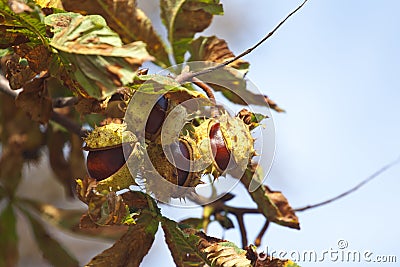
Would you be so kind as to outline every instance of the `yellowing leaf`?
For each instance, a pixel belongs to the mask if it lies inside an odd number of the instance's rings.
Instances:
[[[146,43],[149,53],[155,57],[155,63],[164,68],[170,65],[168,53],[164,43],[153,27],[153,26],[150,20],[143,11],[136,7],[136,1],[126,0],[105,0],[91,1],[69,0],[62,0],[65,10],[70,11],[78,12],[82,14],[96,14],[100,15],[106,19],[107,23],[112,29],[118,33],[124,43],[127,43],[135,41],[142,41]]]
[[[222,63],[235,57],[233,53],[229,48],[225,40],[217,38],[215,35],[210,37],[200,37],[196,39],[191,42],[189,50],[191,55],[189,61],[209,61],[217,63]],[[228,65],[236,69],[242,69],[246,71],[249,67],[249,63],[242,60],[238,60]]]
[[[18,107],[25,111],[30,117],[34,121],[42,123],[47,123],[50,118],[52,110],[52,102],[51,98],[47,95],[47,91],[44,87],[44,79],[35,79],[30,82],[24,85],[24,89],[17,97],[15,101],[17,107]]]
[[[136,71],[143,62],[152,59],[146,50],[146,45],[142,42],[136,42],[124,45],[118,35],[109,28],[103,18],[98,15],[83,16],[75,13],[61,13],[49,15],[45,19],[46,24],[52,26],[54,31],[54,36],[50,43],[50,45],[57,49],[62,59],[70,64],[74,67],[68,69],[70,73],[86,92],[90,96],[98,99],[102,99],[115,93],[119,87],[132,82],[136,74]]]
[[[221,15],[223,12],[222,6],[219,2],[219,0],[160,0],[161,11],[161,15],[163,22],[167,28],[169,41],[172,47],[176,63],[182,63],[184,59],[184,55],[188,49],[191,41],[196,33],[201,32],[209,26],[214,15]]]
[[[248,71],[249,63],[240,59],[228,65],[233,68],[225,68],[217,70],[207,74],[201,75],[199,78],[204,81],[222,81],[218,84],[210,84],[214,90],[219,91],[229,100],[234,103],[242,105],[247,105],[251,104],[260,105],[264,105],[268,104],[271,108],[278,112],[284,112],[277,104],[264,95],[257,94],[247,89],[247,84],[244,76]],[[189,61],[207,61],[217,63],[222,63],[235,57],[228,47],[226,41],[213,36],[209,37],[200,37],[192,41],[190,44],[189,50],[191,55]]]
[[[157,231],[159,222],[153,217],[149,215],[142,215],[138,220],[137,224],[130,226],[128,231],[110,248],[93,258],[86,266],[105,267],[113,266],[130,267],[137,267],[151,248],[156,231]]]
[[[210,266],[223,267],[247,267],[251,266],[251,261],[246,256],[246,251],[242,250],[232,243],[227,241],[205,235],[204,233],[194,229],[188,228],[180,228],[177,223],[166,218],[163,218],[162,225],[165,235],[166,241],[172,254],[174,261],[177,266],[204,266],[205,263]]]
[[[278,191],[274,191],[270,190],[267,186],[261,185],[252,192],[249,193],[256,204],[257,204],[258,208],[267,219],[280,225],[286,226],[291,228],[300,229],[299,221],[293,210],[289,204],[287,200],[282,193]],[[252,166],[252,169],[247,169],[246,172],[240,180],[248,189],[253,179],[260,181],[261,180],[259,176],[261,175],[260,170],[257,166]]]

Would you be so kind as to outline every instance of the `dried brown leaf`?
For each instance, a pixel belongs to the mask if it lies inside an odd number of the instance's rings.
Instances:
[[[34,71],[34,72],[39,74],[40,72],[48,70],[50,63],[51,58],[48,50],[44,45],[40,45],[33,47],[33,48],[25,44],[21,44],[21,45],[14,47],[14,52],[22,58],[25,58],[28,62],[29,67]]]
[[[76,111],[80,114],[84,115],[94,113],[104,113],[108,105],[108,99],[102,100],[98,100],[94,98],[90,97],[79,97],[78,103],[75,105]]]
[[[0,45],[0,49],[5,49],[15,45],[19,45],[24,43],[29,42],[29,38],[24,35],[20,33],[15,32],[7,31],[7,27],[3,25],[0,25],[0,32],[1,38]]]
[[[179,0],[163,0],[160,2],[161,10],[161,16],[167,28],[169,41],[172,47],[176,63],[182,63],[184,60],[184,55],[187,51],[190,43],[196,33],[200,32],[206,29],[210,24],[214,15],[219,15],[223,12],[221,3],[219,5],[219,0],[211,1],[191,0],[193,1]]]
[[[209,61],[217,63],[222,63],[229,60],[234,58],[235,56],[231,50],[230,50],[226,41],[222,39],[220,39],[215,36],[209,37],[200,37],[192,41],[190,45],[190,50],[191,56],[190,61]],[[237,69],[246,69],[249,67],[249,63],[245,61],[241,60],[237,60],[229,65],[230,66]]]
[[[97,180],[87,177],[83,180],[77,179],[77,188],[76,188],[78,196],[83,202],[88,204],[88,215],[95,224],[100,225],[116,225],[129,224],[133,223],[132,214],[129,213],[131,209],[139,210],[148,207],[148,202],[146,196],[140,192],[129,192],[119,195],[112,191],[101,190],[101,192],[97,192]]]
[[[101,238],[111,239],[114,240],[118,239],[122,237],[122,235],[126,233],[129,227],[130,226],[124,225],[111,225],[106,227],[102,227],[95,224],[90,218],[87,214],[83,214],[80,220],[79,226],[72,229],[71,230],[79,234],[81,234],[91,236],[95,236]]]
[[[228,65],[236,70],[229,68],[220,69],[210,73],[202,75],[201,78],[204,81],[213,81],[217,80],[222,82],[219,84],[210,84],[215,91],[221,91],[224,96],[232,102],[237,104],[244,105],[254,104],[257,105],[266,105],[278,112],[285,112],[277,104],[264,95],[257,94],[247,89],[247,85],[244,76],[247,72],[249,67],[249,63],[242,60],[238,60]],[[217,38],[215,35],[210,37],[200,37],[191,42],[189,49],[191,56],[189,61],[207,61],[217,63],[222,63],[234,58],[235,56],[228,46],[225,40]]]
[[[130,226],[128,231],[110,248],[93,258],[86,266],[107,267],[111,266],[120,267],[138,267],[143,259],[150,249],[154,240],[155,234],[158,228],[159,221],[150,215],[142,215],[135,225]]]
[[[247,267],[251,266],[251,261],[246,256],[246,251],[239,248],[234,244],[225,240],[220,239],[208,236],[202,232],[191,228],[180,228],[177,223],[166,218],[163,218],[162,225],[165,235],[166,241],[177,266],[204,266],[205,263],[210,266],[223,267],[221,266],[228,267],[234,266],[239,267]]]
[[[256,204],[257,204],[258,208],[267,219],[272,222],[285,226],[296,229],[300,229],[299,221],[294,211],[289,204],[287,200],[282,193],[278,191],[274,191],[270,190],[266,185],[260,185],[253,191],[249,193]],[[246,188],[250,188],[250,183],[251,185],[253,179],[260,182],[262,180],[259,176],[261,175],[259,167],[256,165],[252,165],[251,169],[247,169],[245,173],[240,180],[246,187]]]
[[[49,96],[45,87],[45,82],[43,78],[38,78],[31,81],[24,85],[24,89],[17,97],[15,101],[16,106],[20,108],[28,114],[32,120],[43,124],[48,122],[50,118],[52,110],[52,101]]]
[[[19,56],[14,54],[4,61],[4,66],[2,66],[2,68],[5,72],[5,76],[9,81],[9,82],[11,89],[19,89],[23,87],[27,82],[34,78],[37,74],[31,69],[27,63],[27,62],[20,61],[20,57]]]

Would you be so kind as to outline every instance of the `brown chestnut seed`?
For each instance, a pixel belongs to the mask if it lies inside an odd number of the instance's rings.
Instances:
[[[179,166],[183,166],[185,170],[179,169],[181,168],[176,168],[177,172],[178,185],[183,187],[190,173],[186,170],[190,170],[190,163],[191,162],[185,160],[191,160],[190,159],[190,152],[188,148],[184,142],[180,140],[179,139],[179,143],[175,143],[171,144],[170,149],[171,147],[171,154],[173,155],[173,159],[175,163],[175,165]],[[183,160],[182,155],[185,159],[187,159]]]
[[[98,149],[89,151],[87,158],[87,167],[89,175],[93,178],[99,181],[103,180],[107,178],[119,170],[126,162],[124,152],[127,158],[132,152],[132,147],[128,144],[122,145],[110,148],[105,148],[102,150]]]
[[[158,100],[155,105],[152,109],[149,115],[146,125],[145,130],[146,134],[148,134],[153,135],[157,133],[161,127],[166,117],[166,113],[168,106],[168,100],[163,94]]]
[[[220,129],[220,123],[215,123],[211,128],[209,134],[211,148],[213,155],[215,155],[214,159],[219,168],[223,171],[227,168],[229,163],[230,157],[230,153],[226,146],[225,140]]]

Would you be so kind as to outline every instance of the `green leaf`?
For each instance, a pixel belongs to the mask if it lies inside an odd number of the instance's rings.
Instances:
[[[219,3],[219,0],[160,0],[161,12],[161,16],[164,24],[167,28],[169,41],[172,47],[173,53],[176,63],[182,63],[184,60],[184,56],[188,49],[191,41],[196,33],[201,32],[207,28],[210,24],[214,15],[219,15],[223,14],[222,4]]]
[[[300,229],[299,221],[295,213],[282,193],[278,191],[271,191],[268,187],[261,184],[262,177],[261,168],[257,166],[252,166],[251,169],[247,169],[245,173],[240,180],[247,188],[251,188],[254,185],[251,183],[258,183],[259,185],[254,191],[250,192],[250,194],[253,200],[257,205],[259,209],[266,218],[272,222],[276,223],[280,225],[285,226],[296,229]]]
[[[37,244],[39,248],[42,252],[45,259],[49,261],[53,266],[68,267],[73,267],[78,266],[78,261],[66,251],[60,243],[52,237],[50,235],[46,230],[43,224],[32,215],[25,209],[20,206],[20,210],[22,211],[29,221],[31,225],[34,236]]]
[[[176,222],[163,217],[162,225],[165,235],[166,241],[177,266],[202,266],[206,264],[210,266],[222,266],[226,267],[235,266],[241,266],[246,267],[251,266],[251,261],[246,258],[246,251],[239,248],[234,244],[217,238],[210,237],[199,231],[189,228],[181,229]]]
[[[170,77],[155,74],[151,74],[149,75],[144,75],[136,76],[135,81],[135,83],[130,86],[133,90],[143,92],[141,93],[154,94],[162,94],[171,90],[179,88],[186,90],[186,88],[180,86],[180,84]]]
[[[130,226],[128,231],[110,248],[93,258],[86,266],[106,267],[111,266],[126,266],[128,267],[139,266],[144,257],[149,251],[154,240],[154,237],[157,231],[159,222],[156,217],[155,218],[148,214],[140,216],[140,217],[135,225]]]
[[[5,48],[9,47],[30,41],[34,44],[38,44],[42,43],[46,45],[48,44],[48,40],[46,37],[46,30],[45,25],[41,22],[40,17],[40,9],[37,8],[33,9],[23,3],[19,3],[26,8],[20,11],[12,10],[8,4],[8,1],[0,0],[0,48]]]
[[[118,35],[109,28],[103,18],[98,15],[83,16],[75,13],[63,13],[50,15],[45,18],[46,24],[52,26],[55,33],[50,45],[57,49],[62,59],[73,66],[70,73],[86,92],[90,96],[98,99],[102,99],[115,93],[118,88],[132,82],[136,74],[136,70],[144,61],[153,59],[146,50],[146,45],[142,42],[136,42],[124,45]]]
[[[150,54],[155,57],[155,63],[164,68],[170,66],[169,58],[166,46],[163,41],[153,27],[151,21],[142,10],[136,7],[136,1],[122,0],[105,0],[91,1],[69,0],[64,0],[63,2],[64,10],[78,12],[84,14],[98,14],[105,18],[110,28],[117,32],[124,43],[127,43],[135,41],[142,41],[145,43]]]
[[[0,266],[16,266],[18,259],[18,238],[16,228],[16,219],[14,211],[11,203],[9,203],[5,208],[0,215],[0,237],[1,235],[0,242]]]
[[[217,70],[207,74],[202,75],[200,78],[204,81],[221,81],[221,84],[210,84],[215,91],[221,91],[224,96],[229,100],[234,103],[242,105],[248,105],[252,104],[259,105],[264,105],[268,104],[271,108],[278,112],[284,112],[284,110],[277,106],[277,104],[264,95],[257,94],[248,90],[246,79],[244,78],[249,69],[249,63],[242,60],[237,60],[230,64],[225,68]],[[214,36],[208,37],[204,37],[202,36],[190,42],[189,51],[191,55],[189,61],[207,61],[217,63],[222,63],[234,58],[235,56],[228,47],[227,42]]]

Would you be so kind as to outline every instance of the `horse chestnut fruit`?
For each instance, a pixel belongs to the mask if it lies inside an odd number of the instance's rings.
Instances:
[[[210,129],[209,134],[211,149],[216,164],[222,172],[226,170],[228,166],[230,159],[230,153],[226,146],[226,142],[220,129],[220,123],[218,122],[213,125],[212,125]]]
[[[159,131],[166,117],[166,113],[168,108],[168,100],[163,94],[158,100],[155,105],[152,109],[147,120],[145,128],[146,135],[147,137],[156,135]]]
[[[109,177],[116,172],[125,164],[126,160],[124,154],[125,153],[127,159],[132,151],[132,147],[128,144],[124,144],[115,147],[100,149],[93,150],[89,151],[87,158],[87,167],[89,175],[96,180],[100,181]]]
[[[187,179],[189,175],[190,165],[190,152],[188,146],[181,140],[179,140],[178,143],[174,143],[170,145],[171,150],[173,157],[177,172],[177,185],[182,186],[184,186]],[[179,166],[183,167],[183,169],[180,169]],[[183,161],[181,157],[182,156],[184,157]]]

